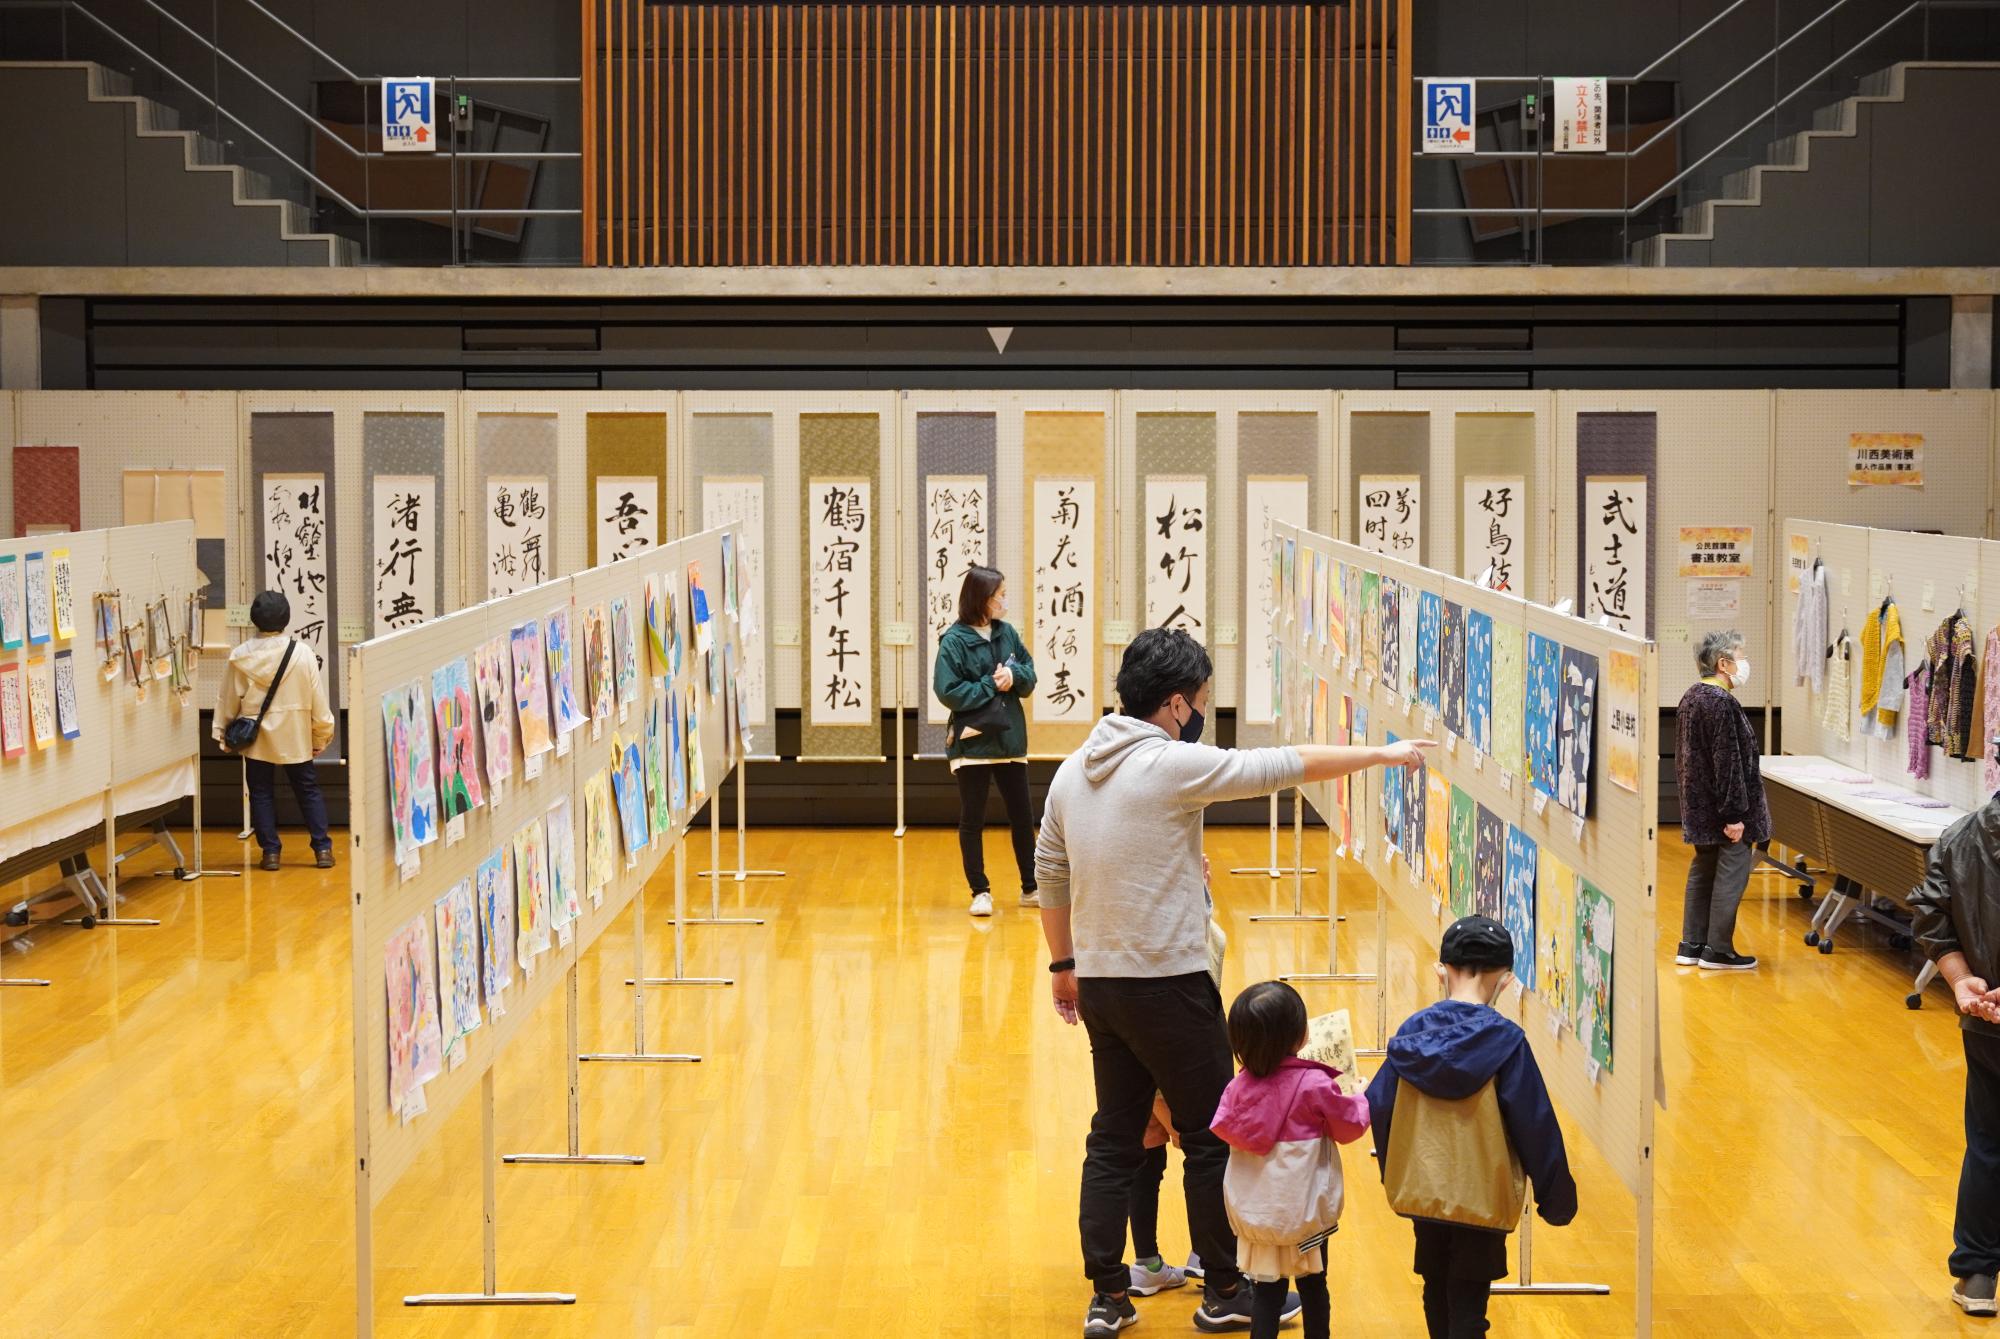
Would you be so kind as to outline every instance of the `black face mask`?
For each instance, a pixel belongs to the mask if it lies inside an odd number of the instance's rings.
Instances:
[[[1199,741],[1202,735],[1205,722],[1203,713],[1189,702],[1190,718],[1179,727],[1179,738],[1181,742],[1194,743]]]

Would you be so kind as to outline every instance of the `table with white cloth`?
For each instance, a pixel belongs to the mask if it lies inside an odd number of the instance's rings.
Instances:
[[[49,865],[62,865],[64,881],[88,909],[103,898],[102,886],[88,866],[87,851],[104,841],[105,798],[99,794],[38,815],[28,821],[0,831],[0,882],[13,882]],[[188,757],[115,787],[111,803],[122,831],[130,819],[157,820],[183,799],[193,795],[196,783],[196,759]],[[8,912],[11,925],[24,922],[26,902]],[[184,859],[169,837],[168,842],[178,871]]]

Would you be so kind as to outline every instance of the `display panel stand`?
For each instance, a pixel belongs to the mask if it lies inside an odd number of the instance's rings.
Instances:
[[[708,916],[683,920],[684,924],[723,926],[762,926],[765,922],[761,917],[723,917],[720,902],[720,883],[729,873],[721,868],[720,847],[720,790],[709,800],[710,869],[701,872],[701,877],[710,878],[710,907]],[[737,792],[740,818],[742,798],[741,764],[739,760]],[[741,830],[739,826],[739,843],[741,838]]]
[[[727,981],[695,981],[682,977],[682,921],[685,909],[685,839],[676,841],[674,854],[676,907],[675,930],[675,978],[646,978],[644,971],[645,943],[644,888],[633,899],[633,930],[635,975],[624,982],[633,987],[634,1035],[632,1050],[627,1053],[592,1053],[579,1055],[579,1061],[618,1063],[699,1063],[701,1056],[693,1054],[652,1053],[647,1050],[645,1036],[645,987],[650,984],[732,984]]]
[[[1269,798],[1269,864],[1264,867],[1239,867],[1230,869],[1228,873],[1234,876],[1248,876],[1263,875],[1274,880],[1286,874],[1313,873],[1318,871],[1308,868],[1303,870],[1278,866],[1278,845],[1279,823],[1277,794],[1273,793]]]
[[[1377,1042],[1373,1048],[1356,1048],[1357,1057],[1380,1057],[1386,1054],[1387,1024],[1386,980],[1381,971],[1388,940],[1387,899],[1378,895],[1376,971],[1344,973],[1338,967],[1338,925],[1346,919],[1338,913],[1338,861],[1337,836],[1330,823],[1327,828],[1327,855],[1329,871],[1328,914],[1324,917],[1303,919],[1324,920],[1327,925],[1327,963],[1325,972],[1280,973],[1279,979],[1288,983],[1374,983]],[[1295,842],[1295,862],[1302,856],[1300,845]]]
[[[161,922],[154,918],[119,917],[118,913],[119,857],[117,848],[116,811],[116,786],[105,791],[105,821],[106,833],[105,848],[106,870],[101,883],[105,892],[105,916],[95,918],[94,925],[118,928],[157,927]],[[83,925],[82,917],[62,921],[66,925]]]
[[[494,1118],[494,1070],[489,1066],[482,1078],[481,1095],[483,1210],[483,1289],[477,1293],[431,1293],[408,1295],[403,1299],[406,1306],[527,1306],[574,1305],[575,1294],[554,1292],[500,1292],[497,1286],[497,1223]],[[364,1307],[368,1301],[365,1275],[362,1285]]]
[[[1494,1282],[1489,1291],[1496,1295],[1534,1295],[1609,1296],[1612,1290],[1608,1284],[1574,1282],[1536,1283],[1533,1278],[1532,1241],[1534,1212],[1531,1206],[1523,1215],[1519,1241],[1520,1279],[1515,1283]]]
[[[778,869],[750,869],[746,867],[746,808],[747,766],[749,760],[748,755],[738,758],[737,769],[735,830],[736,836],[736,867],[733,873],[724,869],[720,876],[730,878],[739,883],[752,879],[779,878],[786,877],[786,871]],[[699,871],[699,878],[717,878],[715,869]]]
[[[243,825],[237,836],[237,841],[250,841],[254,836],[254,830],[251,825],[249,798],[247,782],[247,760],[240,760],[241,812],[243,816]]]
[[[567,1135],[567,1152],[560,1154],[508,1154],[501,1159],[504,1163],[530,1165],[571,1164],[600,1165],[644,1165],[645,1157],[637,1155],[607,1154],[585,1154],[581,1152],[580,1121],[578,967],[573,961],[566,974]]]
[[[208,870],[205,865],[202,790],[199,759],[197,754],[193,806],[193,829],[192,840],[194,848],[193,868],[177,872],[176,877],[182,881],[194,881],[209,877],[242,877],[241,870]]]
[[[1331,910],[1326,916],[1306,913],[1303,906],[1303,876],[1317,871],[1303,866],[1303,816],[1304,800],[1302,792],[1295,790],[1292,831],[1293,839],[1293,864],[1290,869],[1294,891],[1294,905],[1290,913],[1254,914],[1247,919],[1254,923],[1316,923],[1328,920],[1334,914]],[[1275,815],[1277,797],[1275,793],[1271,797],[1272,808]],[[1272,856],[1275,862],[1275,847]]]

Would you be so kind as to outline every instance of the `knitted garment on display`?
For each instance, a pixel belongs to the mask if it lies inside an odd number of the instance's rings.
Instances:
[[[1827,655],[1826,690],[1821,706],[1821,724],[1833,737],[1842,742],[1851,741],[1854,711],[1852,697],[1853,638],[1843,634],[1832,646]]]
[[[1972,627],[1961,613],[1954,613],[1938,626],[1927,642],[1924,659],[1918,668],[1926,680],[1926,708],[1923,714],[1928,741],[1944,749],[1950,758],[1964,760],[1979,756],[1973,750],[1974,706],[1980,690]],[[1913,703],[1910,713],[1913,718],[1919,715]]]
[[[1793,632],[1793,652],[1797,683],[1816,693],[1825,691],[1827,669],[1828,621],[1828,596],[1824,564],[1816,562],[1800,577],[1799,596]]]
[[[1906,729],[1908,770],[1915,779],[1927,779],[1930,775],[1930,741],[1927,727],[1928,669],[1921,666],[1908,677],[1909,708]]]
[[[1905,669],[1903,639],[1898,608],[1892,599],[1887,599],[1870,612],[1862,633],[1862,676],[1860,699],[1861,733],[1873,738],[1893,739],[1903,706]]]

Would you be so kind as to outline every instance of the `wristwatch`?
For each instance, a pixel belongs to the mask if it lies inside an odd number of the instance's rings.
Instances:
[[[1049,970],[1051,974],[1057,974],[1074,971],[1076,966],[1075,958],[1071,957],[1054,961],[1049,964]]]

